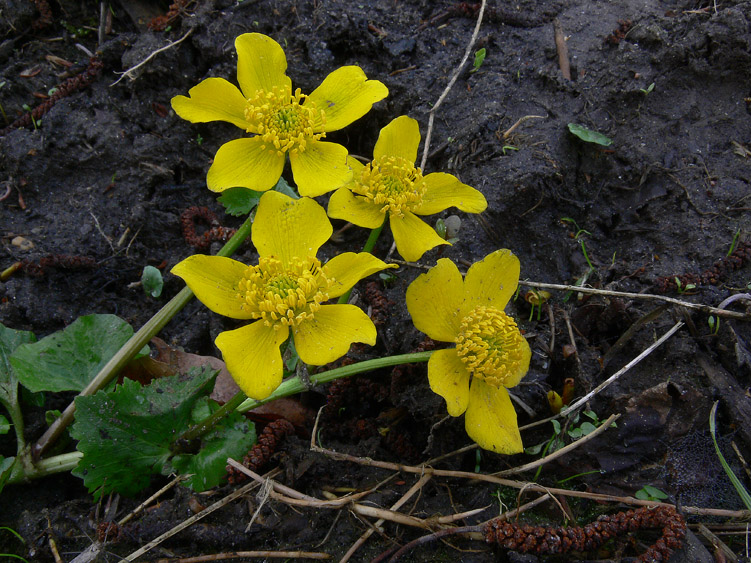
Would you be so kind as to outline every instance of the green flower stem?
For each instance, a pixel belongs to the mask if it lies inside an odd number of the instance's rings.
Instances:
[[[24,449],[26,445],[24,437],[24,423],[20,403],[17,399],[16,401],[10,404],[4,403],[4,405],[7,409],[10,416],[16,437],[17,445],[17,454],[20,454]]]
[[[53,474],[72,471],[78,464],[83,455],[81,452],[74,451],[38,461],[36,464],[24,464],[22,459],[16,463],[6,484],[18,484],[41,478]]]
[[[374,248],[379,237],[383,229],[385,224],[385,220],[380,226],[375,229],[371,230],[370,234],[363,248],[362,252],[366,252],[370,253]],[[351,289],[338,298],[338,304],[344,304],[348,303],[352,290]]]
[[[193,440],[202,436],[208,432],[219,422],[225,417],[240,406],[247,398],[244,392],[240,391],[208,417],[183,433],[175,442],[188,441]]]
[[[79,396],[86,396],[94,394],[108,384],[116,375],[135,355],[145,345],[194,297],[193,292],[186,286],[132,336],[120,350],[106,364],[84,390],[80,392]],[[61,434],[72,421],[75,410],[75,402],[72,402],[33,447],[31,452],[34,459],[38,460],[44,452]],[[234,253],[251,233],[252,220],[249,216],[243,224],[217,254],[226,257]]]
[[[369,360],[334,369],[314,375],[310,375],[309,379],[311,384],[315,385],[386,367],[404,364],[424,362],[428,361],[434,351],[427,351],[386,357]],[[284,380],[278,388],[268,397],[262,400],[247,399],[236,409],[240,412],[246,412],[271,401],[305,391],[309,387],[297,375]]]

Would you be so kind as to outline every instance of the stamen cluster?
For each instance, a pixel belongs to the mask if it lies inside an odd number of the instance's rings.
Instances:
[[[296,326],[306,320],[312,320],[316,311],[320,309],[321,303],[329,299],[327,291],[333,282],[322,271],[320,261],[314,257],[302,260],[295,258],[285,267],[281,261],[273,257],[262,257],[258,265],[248,267],[238,285],[238,298],[243,301],[243,309],[251,313],[253,319],[262,319],[266,326],[272,326],[276,329],[282,326]]]
[[[513,318],[493,307],[478,306],[463,318],[456,341],[458,356],[471,374],[499,388],[506,385],[510,376],[518,373],[523,357],[523,339]]]
[[[248,99],[245,110],[245,118],[248,123],[247,131],[257,133],[264,141],[263,149],[275,150],[280,157],[287,152],[305,152],[308,140],[317,140],[325,136],[325,132],[315,133],[316,128],[321,130],[325,122],[325,111],[317,108],[315,102],[310,102],[305,106],[301,105],[307,97],[298,87],[292,95],[287,92],[281,92],[275,87],[270,91],[259,91],[254,98]]]
[[[381,206],[381,213],[388,213],[403,217],[405,211],[412,211],[420,206],[427,187],[420,169],[401,157],[383,155],[365,166],[359,178],[355,180],[355,186],[352,191],[367,198],[375,204]]]

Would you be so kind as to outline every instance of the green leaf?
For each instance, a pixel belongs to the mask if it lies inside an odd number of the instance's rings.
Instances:
[[[75,399],[76,419],[71,431],[72,438],[79,440],[78,448],[84,454],[73,474],[82,477],[89,491],[95,491],[96,498],[113,491],[130,496],[148,486],[152,475],[171,471],[168,461],[172,454],[170,447],[173,440],[191,426],[193,409],[197,400],[211,391],[217,370],[193,368],[188,374],[156,379],[145,388],[133,380],[126,380],[112,391],[101,391],[92,396],[80,396]]]
[[[128,340],[133,334],[133,329],[129,324],[115,315],[104,314],[81,317],[63,330],[48,336],[33,344],[22,344],[12,354],[10,360],[19,382],[32,392],[45,391],[82,391],[99,371]],[[136,358],[148,354],[148,347],[144,347]]]
[[[7,434],[10,430],[10,423],[6,417],[2,415],[0,415],[0,435],[2,435]]]
[[[295,190],[281,176],[277,183],[274,187],[273,190],[284,194],[294,199],[299,199],[300,197]]]
[[[570,132],[583,141],[609,147],[613,141],[606,136],[598,132],[587,129],[580,125],[572,123],[568,123],[568,128]]]
[[[529,454],[530,455],[535,455],[539,454],[542,450],[542,448],[549,442],[544,442],[533,446],[531,446],[524,449],[525,453]]]
[[[486,49],[482,48],[475,52],[475,56],[472,70],[470,70],[470,73],[476,72],[480,68],[483,63],[486,56]]]
[[[588,435],[595,431],[597,428],[595,425],[589,422],[583,422],[580,426],[579,428],[584,436]]]
[[[574,439],[578,439],[582,437],[583,436],[583,432],[581,428],[577,427],[572,429],[567,432],[570,437]]]
[[[219,485],[226,476],[227,457],[241,459],[256,442],[255,425],[235,410],[207,435],[203,437],[203,442],[200,450],[196,455],[186,454],[176,455],[172,460],[172,465],[179,474],[185,475],[193,474],[185,483],[198,493]],[[216,402],[206,399],[199,401],[199,405],[211,406],[213,411],[219,406]],[[194,422],[198,422],[210,414],[209,409],[199,409],[204,413],[198,417],[194,411]]]
[[[667,499],[668,495],[662,491],[650,485],[645,485],[642,490],[644,490],[648,495],[654,499]]]
[[[3,456],[0,456],[0,493],[4,487],[11,475],[13,471],[13,466],[16,460],[15,457],[4,458]]]
[[[14,330],[6,327],[0,323],[0,402],[4,404],[9,411],[18,403],[18,381],[11,364],[10,359],[11,355],[20,345],[35,342],[37,337],[31,332]]]
[[[561,430],[561,426],[559,421],[554,419],[554,420],[551,421],[552,424],[554,429],[554,433],[557,435],[560,434]]]
[[[651,500],[648,493],[643,489],[639,489],[635,494],[635,498],[636,498],[640,500]]]
[[[224,190],[218,200],[225,208],[226,213],[233,216],[246,216],[258,205],[262,192],[259,192],[245,188],[239,187]]]
[[[48,426],[51,426],[54,422],[57,419],[62,415],[61,411],[57,410],[49,410],[45,412],[45,421]]]
[[[141,282],[145,292],[153,298],[157,298],[161,295],[163,287],[163,278],[160,270],[153,266],[148,265],[144,267],[142,275]]]

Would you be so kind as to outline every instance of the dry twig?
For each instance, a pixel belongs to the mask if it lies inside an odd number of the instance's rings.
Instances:
[[[696,304],[660,295],[622,292],[570,285],[554,284],[520,280],[519,285],[544,289],[549,289],[610,296],[625,298],[661,301],[689,309],[697,310],[709,314],[727,318],[731,318],[741,320],[751,320],[751,314],[734,312],[702,304]]]
[[[116,73],[122,76],[109,86],[113,86],[119,83],[123,78],[128,77],[131,81],[136,79],[133,72],[150,61],[152,59],[158,54],[167,50],[179,44],[192,34],[195,28],[191,28],[179,39],[166,45],[165,46],[154,51],[143,60],[134,66],[122,72]]]
[[[561,415],[566,416],[582,406],[598,393],[608,386],[650,354],[674,334],[678,330],[685,324],[679,321],[667,332],[660,338],[622,368],[600,384],[594,389],[570,405],[561,410]]]
[[[424,170],[426,166],[435,117],[435,113],[441,105],[461,73],[470,55],[475,42],[477,39],[485,10],[487,0],[482,0],[476,24],[472,35],[465,51],[465,53],[460,63],[455,70],[447,86],[431,109],[429,113],[428,129],[426,134],[420,168]]]

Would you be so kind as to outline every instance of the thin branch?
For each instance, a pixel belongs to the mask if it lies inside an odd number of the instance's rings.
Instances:
[[[502,471],[494,473],[495,476],[504,476],[522,473],[529,470],[534,469],[562,456],[567,454],[587,442],[591,440],[611,427],[614,421],[621,417],[619,414],[613,414],[594,431],[578,440],[577,440],[566,446],[557,450],[551,454],[527,464]]]
[[[533,491],[558,495],[582,498],[603,502],[614,502],[637,506],[664,506],[676,508],[673,504],[605,494],[546,487],[533,483],[502,478],[487,474],[461,471],[435,469],[431,467],[421,466],[413,466],[358,457],[313,445],[310,450],[323,454],[332,459],[351,462],[365,466],[416,474],[430,474],[434,476],[469,479],[486,482],[518,489],[524,488]],[[730,510],[685,506],[680,509],[686,514],[693,514],[734,518],[751,518],[751,510]]]
[[[751,313],[742,313],[734,312],[701,304],[695,304],[664,296],[652,294],[645,294],[613,291],[579,286],[545,283],[520,280],[518,284],[524,286],[565,291],[572,291],[582,293],[602,295],[634,299],[640,299],[662,301],[686,308],[700,311],[705,313],[733,319],[746,320],[751,320]]]
[[[258,482],[251,482],[238,489],[211,505],[205,509],[184,521],[127,556],[123,561],[132,562],[164,541],[190,526],[201,519],[246,494],[258,486]],[[268,475],[270,477],[278,472]]]
[[[685,324],[680,320],[667,332],[660,338],[622,368],[574,403],[562,409],[561,414],[565,417],[583,405],[598,393],[608,386],[650,354],[673,335],[678,330]]]
[[[179,39],[166,45],[163,47],[156,50],[139,63],[123,72],[116,72],[116,74],[121,74],[120,78],[110,85],[111,87],[119,83],[123,78],[127,77],[131,80],[135,80],[133,72],[150,61],[152,59],[158,54],[167,50],[179,44],[192,34],[195,28],[191,28]]]
[[[371,528],[367,529],[349,549],[341,559],[339,563],[346,563],[354,554],[367,540],[373,533],[373,531],[384,523],[385,519],[380,519],[375,522]],[[398,501],[391,506],[391,510],[395,511],[402,507],[414,494],[421,490],[424,485],[432,478],[428,475],[423,475]]]
[[[429,117],[428,128],[423,149],[423,153],[420,166],[423,171],[426,166],[434,122],[435,113],[443,102],[461,73],[469,57],[478,36],[486,6],[486,0],[482,0],[476,24],[472,35],[465,51],[465,53],[460,63],[455,70],[446,88],[431,109],[429,113]]]

